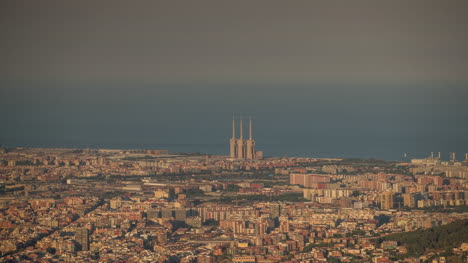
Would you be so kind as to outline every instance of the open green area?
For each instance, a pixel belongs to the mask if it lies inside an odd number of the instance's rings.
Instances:
[[[420,208],[414,208],[412,209],[422,210],[427,213],[439,212],[450,213],[463,213],[468,212],[468,205],[465,205],[461,206],[448,207],[440,206],[436,206]]]
[[[220,198],[218,202],[225,203],[229,203],[237,201],[244,202],[246,201],[249,202],[257,201],[266,202],[284,201],[291,202],[300,202],[307,201],[307,200],[303,198],[303,194],[301,193],[287,193],[280,195],[276,196],[256,195],[243,195],[224,197]]]
[[[445,225],[425,230],[421,230],[410,232],[394,234],[384,237],[383,240],[390,240],[397,241],[407,247],[408,251],[408,256],[418,256],[430,250],[434,250],[438,251],[443,250],[447,250],[455,247],[459,247],[462,243],[468,242],[468,219],[464,219]]]
[[[332,242],[328,243],[324,242],[323,243],[313,244],[309,244],[304,247],[302,251],[303,252],[309,252],[313,249],[311,248],[322,247],[331,247],[335,244]]]

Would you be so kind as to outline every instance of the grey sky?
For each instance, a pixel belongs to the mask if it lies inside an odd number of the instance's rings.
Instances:
[[[226,154],[232,115],[254,116],[257,145],[269,155],[277,155],[370,157],[398,159],[404,151],[423,155],[433,151],[465,153],[468,148],[468,103],[468,54],[467,50],[468,0],[401,0],[245,1],[223,0],[203,1],[93,1],[0,1],[0,144],[11,146],[142,148],[165,148],[178,151],[201,151],[219,154]]]
[[[57,81],[127,81],[135,83],[330,83],[396,83],[437,81],[444,82],[466,83],[468,79],[467,1],[460,0],[366,1],[129,1],[47,1],[1,1],[0,6],[0,77],[4,80]]]

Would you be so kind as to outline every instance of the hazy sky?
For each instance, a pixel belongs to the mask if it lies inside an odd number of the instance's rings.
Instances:
[[[152,83],[234,83],[265,83],[370,82],[447,81],[454,82],[467,81],[468,51],[468,2],[463,0],[361,1],[222,1],[47,1],[3,1],[0,5],[1,36],[0,51],[2,76],[13,79],[87,81],[125,80]]]
[[[257,144],[271,154],[337,155],[391,158],[402,152],[453,151],[468,152],[468,85],[468,14],[468,1],[461,0],[363,1],[254,1],[0,1],[0,144],[15,146],[47,146],[158,147],[163,144],[174,145],[200,144],[200,151],[226,153],[232,115],[254,116]],[[206,149],[206,144],[219,145]]]

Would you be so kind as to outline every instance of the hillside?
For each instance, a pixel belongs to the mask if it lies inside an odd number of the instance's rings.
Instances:
[[[468,219],[453,222],[449,224],[425,230],[421,230],[410,232],[389,235],[382,239],[385,240],[392,240],[397,241],[408,248],[408,255],[420,255],[429,250],[445,250],[460,246],[463,243],[468,243]]]

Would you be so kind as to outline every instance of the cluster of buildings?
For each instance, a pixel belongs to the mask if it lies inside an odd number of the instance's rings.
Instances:
[[[468,179],[468,153],[466,153],[464,161],[457,161],[455,152],[450,153],[450,161],[444,161],[441,157],[441,153],[439,152],[437,157],[434,156],[434,153],[431,153],[430,157],[425,158],[421,159],[412,159],[410,163],[414,165],[409,170],[414,174],[422,174],[443,175],[447,177],[459,178]]]
[[[225,258],[232,262],[328,262],[334,259],[344,262],[387,260],[382,262],[394,262],[389,259],[397,255],[402,255],[406,252],[405,247],[395,242],[376,243],[375,238],[384,235],[423,228],[428,228],[467,218],[467,213],[437,213],[427,214],[422,211],[381,211],[367,208],[361,209],[318,208],[312,203],[270,202],[256,202],[249,206],[208,202],[194,207],[187,207],[177,199],[170,201],[149,197],[136,193],[111,198],[104,202],[98,203],[81,215],[76,214],[65,224],[51,227],[29,215],[31,222],[36,228],[27,230],[29,225],[17,226],[8,240],[4,235],[0,248],[6,260],[22,259],[23,260],[53,262],[59,261],[80,262],[90,261],[109,262],[121,261],[156,262],[217,262]],[[73,211],[88,202],[84,197],[62,203],[37,202],[33,209],[30,202],[19,207],[54,215],[59,210]],[[22,236],[21,243],[9,245]],[[385,222],[381,222],[380,217],[390,218]],[[25,236],[24,233],[34,233],[34,236]],[[8,210],[19,203],[12,203]],[[21,218],[28,219],[28,213]],[[94,204],[94,200],[89,200],[89,204]]]
[[[450,162],[429,168],[430,163],[371,163],[367,165],[339,159],[283,158],[250,159],[215,156],[173,156],[144,151],[96,150],[87,151],[68,149],[45,150],[35,149],[11,149],[0,154],[0,260],[30,262],[243,262],[420,262],[430,254],[408,257],[406,245],[393,241],[378,241],[388,234],[431,228],[467,218],[468,180],[461,176],[448,176],[433,167],[452,169],[466,167],[467,163]],[[468,246],[460,246],[453,251],[462,257]]]
[[[330,171],[329,166],[324,170],[318,170],[311,167],[306,167],[302,169],[289,169],[289,183],[303,187],[304,198],[322,204],[339,204],[343,207],[352,207],[356,208],[369,207],[378,207],[382,210],[412,208],[422,208],[456,206],[466,206],[468,202],[468,187],[467,180],[462,177],[447,176],[442,173],[410,174],[397,174],[380,172],[376,173],[360,173],[330,174],[325,171]],[[443,169],[464,169],[468,168],[468,161],[464,165],[454,164],[445,164]],[[412,165],[408,169],[409,171],[421,169],[417,165]],[[342,168],[335,166],[332,171]],[[282,171],[286,175],[288,171]]]

